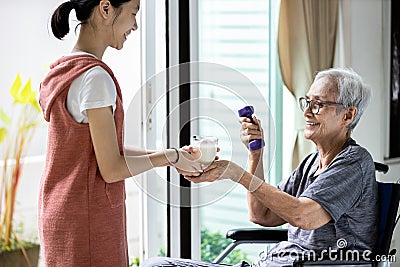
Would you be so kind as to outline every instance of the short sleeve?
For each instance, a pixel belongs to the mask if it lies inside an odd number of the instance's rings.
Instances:
[[[362,198],[364,181],[363,180],[367,178],[376,179],[373,177],[365,177],[361,162],[365,160],[359,153],[352,153],[344,155],[339,155],[331,164],[328,169],[319,175],[307,188],[300,196],[312,199],[320,204],[331,216],[336,223],[342,215],[349,212],[358,202]],[[374,172],[372,169],[372,176],[374,176]]]
[[[291,195],[295,197],[299,197],[299,195],[307,182],[308,177],[310,172],[311,172],[315,169],[316,161],[318,154],[316,153],[312,153],[307,156],[292,173],[287,179],[281,181],[277,186],[278,189]]]
[[[80,103],[79,108],[82,115],[86,117],[86,109],[100,108],[110,106],[112,106],[114,112],[115,111],[116,105],[116,87],[111,77],[104,69],[99,66],[93,68],[86,72],[83,78],[81,85],[81,89],[79,95]]]
[[[278,189],[291,195],[294,195],[292,194],[294,187],[294,178],[295,180],[297,170],[295,170],[289,177],[285,179],[278,183],[277,187]]]

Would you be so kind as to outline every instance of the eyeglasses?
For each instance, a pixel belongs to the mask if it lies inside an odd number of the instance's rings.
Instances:
[[[322,102],[314,100],[310,100],[304,97],[300,97],[299,99],[299,103],[300,109],[304,112],[308,107],[314,115],[317,115],[322,107],[327,106],[342,106],[342,104],[341,103],[329,102]]]

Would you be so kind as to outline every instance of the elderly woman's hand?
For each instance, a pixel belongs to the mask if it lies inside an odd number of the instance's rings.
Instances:
[[[247,147],[245,148],[249,149],[249,145],[248,147],[250,141],[256,139],[264,139],[263,136],[263,130],[261,126],[261,123],[255,116],[253,117],[254,125],[249,118],[243,117],[240,118],[241,125],[240,136],[242,143]],[[256,152],[260,152],[262,150],[255,150]]]
[[[198,176],[193,176],[189,174],[184,175],[184,178],[194,183],[209,182],[213,182],[218,180],[229,179],[235,181],[239,181],[245,171],[241,167],[234,163],[226,160],[220,160],[216,161],[209,166],[202,175]]]

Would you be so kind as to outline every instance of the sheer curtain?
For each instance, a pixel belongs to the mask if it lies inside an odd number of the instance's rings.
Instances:
[[[320,1],[322,0],[281,0],[278,33],[278,44],[279,60],[283,82],[296,99],[305,95],[309,88],[316,72],[333,66],[336,38],[338,15],[338,0]],[[301,112],[296,109],[295,120],[296,139],[294,145],[293,152],[292,167],[295,168],[304,157],[307,154],[314,150],[314,144],[303,137],[304,124],[304,120]]]

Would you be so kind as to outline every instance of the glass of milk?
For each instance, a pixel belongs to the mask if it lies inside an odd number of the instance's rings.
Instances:
[[[201,163],[208,166],[209,165],[213,162],[216,156],[218,143],[218,138],[211,136],[204,136],[194,135],[193,137],[192,135],[191,145],[199,150],[199,157],[196,159]]]

